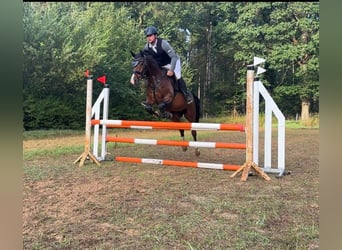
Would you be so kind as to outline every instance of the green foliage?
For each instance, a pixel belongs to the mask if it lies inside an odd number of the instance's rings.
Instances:
[[[224,113],[232,113],[234,108],[240,113],[244,113],[245,101],[246,66],[252,63],[254,55],[268,60],[263,66],[267,71],[260,78],[281,109],[287,116],[294,116],[301,111],[301,101],[310,101],[311,113],[318,113],[319,91],[319,2],[311,2],[167,2],[24,2],[23,26],[24,30],[23,52],[24,56],[23,79],[23,94],[24,130],[47,128],[80,128],[84,126],[86,83],[83,73],[87,68],[96,77],[106,74],[110,89],[110,98],[109,117],[116,119],[152,119],[150,115],[145,112],[140,103],[144,98],[144,90],[139,86],[132,86],[129,82],[131,74],[131,50],[136,52],[143,48],[146,41],[142,30],[150,24],[158,27],[160,36],[170,41],[182,60],[183,67],[182,72],[189,89],[200,96],[203,113],[215,116]],[[100,92],[103,85],[94,83],[94,99]]]
[[[297,84],[293,86],[279,86],[274,89],[274,100],[280,108],[281,106],[286,112],[283,111],[284,115],[289,118],[291,117],[294,118],[296,114],[300,114],[300,109],[301,105],[300,100],[300,88]]]
[[[24,102],[24,123],[25,121],[24,128],[25,130],[40,129],[80,129],[84,127],[85,121],[85,114],[83,109],[83,112],[78,112],[78,110],[72,107],[79,106],[71,101],[66,101],[57,99],[53,97],[47,97],[47,98],[36,100],[33,102],[31,98],[30,103]],[[81,106],[85,107],[85,103]],[[81,127],[80,125],[80,121],[82,121]]]

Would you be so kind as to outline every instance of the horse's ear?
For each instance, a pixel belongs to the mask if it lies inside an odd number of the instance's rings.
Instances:
[[[142,52],[141,50],[141,55],[146,56],[152,56],[151,52],[148,50],[143,50]]]
[[[130,51],[131,55],[134,57],[135,57],[135,53],[132,51]]]

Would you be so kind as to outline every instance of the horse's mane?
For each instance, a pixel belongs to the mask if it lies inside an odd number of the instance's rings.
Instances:
[[[151,68],[158,70],[160,72],[156,72],[158,73],[163,71],[160,67],[158,63],[151,53],[149,51],[145,50],[144,50],[140,52],[141,56],[143,56],[146,60],[146,61],[150,67]]]
[[[150,52],[146,50],[142,51],[141,53],[146,59],[149,63],[152,62],[150,63],[154,63],[153,64],[158,66],[158,64],[156,60]]]

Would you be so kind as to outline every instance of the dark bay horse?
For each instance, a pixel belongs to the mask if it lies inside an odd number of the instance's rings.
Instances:
[[[140,79],[147,79],[146,92],[146,101],[142,103],[146,111],[155,116],[169,119],[174,122],[179,122],[183,116],[190,122],[199,122],[200,112],[200,99],[193,93],[191,93],[194,101],[188,105],[183,94],[178,89],[175,77],[168,77],[165,70],[160,67],[155,59],[151,55],[146,52],[140,51],[142,52],[136,54],[132,52],[131,53],[134,58],[132,62],[133,72],[131,79],[133,85],[137,84]],[[197,134],[196,130],[190,130],[194,141],[197,141]],[[184,130],[179,130],[181,138],[184,140]],[[195,153],[199,156],[200,152],[196,147]],[[187,147],[183,147],[183,151],[187,151]]]

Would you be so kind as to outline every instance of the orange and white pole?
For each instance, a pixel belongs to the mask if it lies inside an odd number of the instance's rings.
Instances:
[[[223,130],[238,131],[245,132],[245,127],[240,124],[226,124],[204,123],[198,123],[176,122],[163,122],[143,121],[139,121],[117,120],[92,120],[91,122],[93,126],[98,124],[113,128],[121,128],[144,129],[168,129],[175,130],[173,129],[196,130]]]
[[[164,140],[149,139],[129,138],[123,138],[119,137],[107,136],[106,138],[106,142],[110,142],[129,143],[136,144],[157,145],[172,146],[193,147],[214,148],[219,148],[240,149],[246,149],[246,144],[239,143],[235,143],[213,142],[208,142],[190,141],[186,141]]]
[[[142,158],[122,157],[115,157],[115,160],[121,162],[141,163],[150,164],[164,165],[180,167],[202,168],[223,170],[234,171],[238,170],[241,167],[237,165],[221,164],[211,163],[191,162],[184,161],[166,160],[160,159]]]

